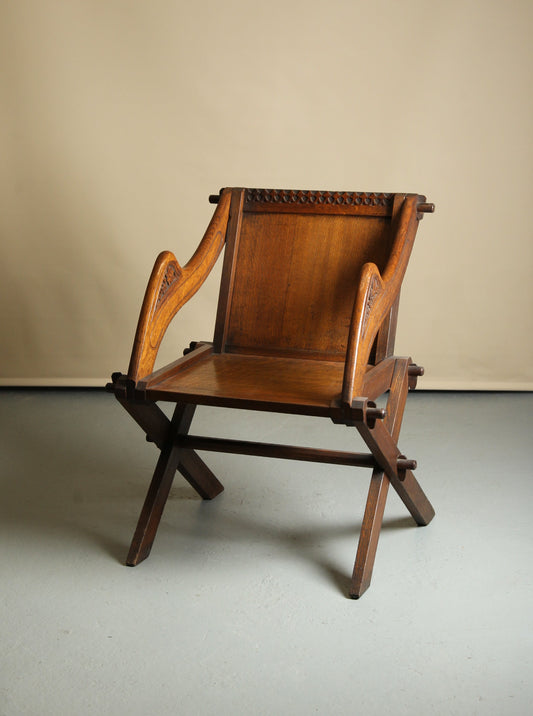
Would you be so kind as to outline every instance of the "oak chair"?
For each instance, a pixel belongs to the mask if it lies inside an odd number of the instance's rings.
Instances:
[[[349,595],[356,599],[369,587],[389,484],[393,486],[418,525],[428,525],[435,513],[413,474],[417,462],[404,456],[397,444],[408,390],[414,389],[423,369],[407,358],[393,355],[400,289],[421,217],[435,208],[422,195],[410,194],[299,191],[226,188],[209,200],[217,206],[204,237],[190,261],[182,267],[171,252],[162,252],[156,260],[143,301],[127,376],[116,372],[107,387],[161,451],[127,558],[127,565],[136,565],[149,555],[176,470],[207,500],[216,497],[224,487],[195,451],[216,451],[372,468],[372,474]],[[358,429],[370,453],[353,453],[189,435],[189,430],[197,404],[315,416]],[[213,341],[192,343],[180,359],[154,372],[154,364],[164,333],[177,311],[194,295],[209,274],[224,246],[225,252]],[[158,400],[177,403],[171,421],[156,404]],[[389,391],[386,409],[376,407],[375,399]]]

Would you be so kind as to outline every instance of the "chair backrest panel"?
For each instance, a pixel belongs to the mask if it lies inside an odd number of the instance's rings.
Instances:
[[[392,247],[391,210],[381,204],[374,213],[369,206],[353,207],[327,205],[324,210],[304,204],[276,207],[270,203],[263,208],[259,203],[249,202],[242,211],[233,254],[232,283],[227,299],[224,342],[220,347],[221,351],[253,353],[267,355],[290,355],[331,360],[344,360],[354,302],[362,267],[366,262],[374,262],[383,272]]]

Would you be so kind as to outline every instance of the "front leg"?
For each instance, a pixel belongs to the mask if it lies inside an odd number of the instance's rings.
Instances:
[[[132,541],[126,563],[130,566],[135,566],[149,556],[177,468],[204,499],[211,499],[221,492],[224,488],[214,475],[193,450],[180,448],[176,443],[178,438],[188,433],[196,407],[192,404],[178,403],[168,430],[166,440],[162,448]]]

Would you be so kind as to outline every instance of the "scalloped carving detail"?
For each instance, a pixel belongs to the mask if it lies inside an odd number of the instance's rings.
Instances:
[[[281,204],[339,205],[352,206],[379,206],[388,207],[392,205],[394,195],[390,193],[362,192],[342,192],[298,190],[255,189],[248,189],[246,193],[246,202]]]
[[[175,263],[171,263],[167,266],[158,296],[156,304],[156,310],[159,308],[171,288],[181,277],[181,271]]]
[[[381,292],[381,283],[378,277],[374,275],[370,283],[364,312],[363,323],[363,330],[366,331],[369,316],[376,301]]]

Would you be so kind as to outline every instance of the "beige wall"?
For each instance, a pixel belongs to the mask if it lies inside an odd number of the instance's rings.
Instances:
[[[439,210],[423,221],[403,292],[398,348],[426,366],[425,388],[533,388],[533,246],[531,226],[533,97],[533,4],[528,0],[367,1],[349,0],[194,1],[174,0],[19,0],[1,4],[0,204],[1,381],[5,384],[101,384],[113,370],[125,370],[146,280],[158,251],[169,248],[184,262],[193,251],[213,211],[206,197],[224,185],[424,192]],[[216,277],[179,315],[161,354],[162,361],[175,357],[172,344],[211,338],[216,297]]]

